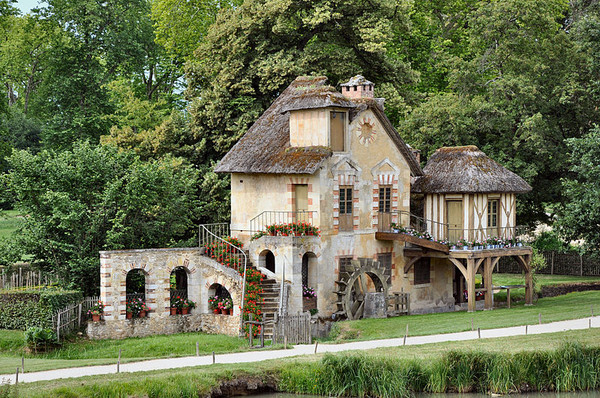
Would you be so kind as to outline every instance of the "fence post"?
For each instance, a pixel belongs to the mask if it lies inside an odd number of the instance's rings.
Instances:
[[[82,316],[82,304],[81,302],[78,306],[78,328],[81,328]]]
[[[555,274],[554,273],[554,261],[555,253],[553,250],[551,253],[551,275]]]
[[[57,316],[57,341],[60,341],[60,329],[61,317],[61,313],[59,312]]]
[[[583,276],[583,256],[584,255],[580,254],[580,276]]]

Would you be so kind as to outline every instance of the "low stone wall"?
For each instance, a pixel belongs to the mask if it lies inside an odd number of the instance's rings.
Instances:
[[[232,336],[239,336],[239,316],[225,315],[217,315],[212,314],[194,314],[170,316],[160,316],[153,314],[145,318],[137,318],[121,320],[112,320],[96,322],[88,322],[87,329],[87,334],[90,339],[122,339],[130,337],[144,337],[154,335],[164,335],[189,332],[198,332],[200,331],[212,334],[224,334]]]
[[[584,283],[562,284],[558,285],[542,286],[540,294],[540,297],[553,297],[566,294],[573,292],[578,292],[594,290],[600,290],[600,282],[592,282],[588,283]]]

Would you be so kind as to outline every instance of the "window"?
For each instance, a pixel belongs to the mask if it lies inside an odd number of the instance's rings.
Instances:
[[[498,235],[498,200],[488,200],[487,222],[488,230],[488,234],[493,235]]]
[[[342,231],[349,231],[353,229],[353,186],[341,186],[339,193],[339,229]]]
[[[340,257],[339,260],[339,271],[342,272],[346,272],[347,266],[349,270],[350,268],[352,259],[354,258],[350,256],[346,256],[348,257]]]
[[[384,185],[379,187],[379,211],[385,213],[389,213],[391,210],[391,193],[392,189],[390,185]]]
[[[346,117],[346,113],[344,112],[330,111],[330,146],[333,151],[340,152],[345,150],[345,139]]]
[[[390,253],[381,253],[379,254],[378,254],[377,258],[381,265],[384,269],[384,275],[387,276],[391,276],[392,264],[392,254]]]
[[[422,258],[417,260],[414,266],[414,285],[421,284],[425,284],[430,283],[430,258]]]

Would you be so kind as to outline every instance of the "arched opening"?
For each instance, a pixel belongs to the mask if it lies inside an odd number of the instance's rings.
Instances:
[[[275,265],[275,257],[273,253],[269,250],[264,250],[259,256],[259,265],[265,268],[270,271],[270,272],[275,273],[276,268]]]
[[[209,294],[208,307],[216,314],[229,315],[233,315],[233,301],[231,296],[228,290],[223,286],[217,283],[215,283],[209,287]]]
[[[317,313],[317,283],[318,279],[317,270],[317,258],[315,254],[311,252],[306,252],[302,258],[302,272],[303,310],[306,311],[310,311],[313,315]]]
[[[175,315],[176,311],[173,311],[174,308],[180,307],[182,302],[188,299],[188,273],[185,267],[177,267],[173,269],[170,275],[170,296],[171,314]]]
[[[126,308],[129,318],[130,315],[144,317],[148,308],[146,304],[146,273],[141,269],[132,269],[127,273],[126,280]]]

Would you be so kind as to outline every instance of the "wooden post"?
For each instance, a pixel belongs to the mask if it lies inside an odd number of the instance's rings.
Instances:
[[[22,363],[21,370],[22,368],[22,373],[25,373],[24,362],[24,353],[22,356]]]
[[[57,316],[57,334],[57,341],[60,341],[60,330],[61,316],[60,311]]]
[[[408,334],[408,323],[406,326],[406,331],[404,337],[403,345],[406,345],[406,341]]]
[[[287,349],[287,335],[284,335],[284,349]]]
[[[527,262],[526,266],[527,270],[525,275],[526,287],[526,305],[533,305],[533,279],[529,261],[530,261],[530,258]]]
[[[583,255],[580,254],[580,276],[583,276]]]
[[[318,353],[317,352],[318,346],[318,341],[316,341],[315,346],[314,354]]]
[[[528,325],[525,325],[525,335],[528,335]]]
[[[539,318],[538,316],[539,320],[539,323],[541,326],[542,322],[542,317],[540,312],[539,314]]]
[[[249,318],[250,323],[248,323],[249,327],[249,346],[252,347],[253,345],[253,314],[251,314],[250,313]]]
[[[480,327],[478,327],[477,329],[478,335],[479,340],[481,337]]]
[[[471,330],[474,331],[474,318],[471,318]]]
[[[120,348],[119,351],[117,365],[117,373],[120,373],[120,369],[121,355],[122,350]]]
[[[507,288],[507,308],[510,309],[511,307],[510,289],[511,288]]]
[[[467,259],[467,278],[466,278],[468,298],[468,312],[472,312],[476,311],[475,288],[475,259]]]
[[[216,362],[216,358],[214,350],[212,353],[212,363],[215,364]]]
[[[19,384],[18,383],[19,373],[19,367],[16,368],[16,372],[15,385]]]
[[[82,303],[79,303],[78,308],[78,327],[81,328],[82,314]]]
[[[554,273],[554,259],[555,253],[553,250],[551,253],[551,275],[555,274]]]
[[[265,315],[263,312],[262,321],[260,327],[261,327],[260,336],[260,345],[262,349],[264,346],[264,338],[265,320]]]
[[[197,340],[196,345],[196,356],[199,356],[199,343]]]
[[[489,257],[484,260],[484,279],[485,297],[484,308],[487,310],[491,310],[493,307],[492,273],[493,271],[492,263],[492,259],[493,258]]]

